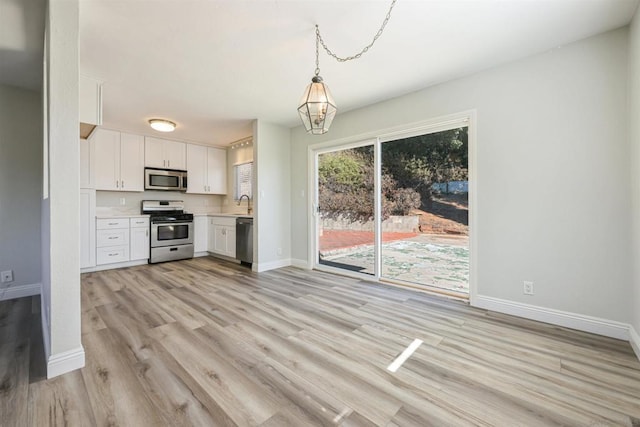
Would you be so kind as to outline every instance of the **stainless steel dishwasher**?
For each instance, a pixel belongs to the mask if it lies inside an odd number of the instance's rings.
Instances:
[[[251,264],[253,261],[253,218],[241,217],[236,218],[236,259],[242,262]]]

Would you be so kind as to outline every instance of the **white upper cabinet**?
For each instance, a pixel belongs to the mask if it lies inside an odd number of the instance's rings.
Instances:
[[[99,190],[122,191],[144,191],[144,137],[137,135],[133,135],[105,129],[97,129],[90,140],[95,154],[95,188]]]
[[[226,150],[215,148],[207,148],[208,170],[208,180],[209,192],[215,194],[227,194],[227,155]]]
[[[95,184],[94,179],[95,159],[94,144],[90,144],[87,139],[80,139],[80,189],[95,189]]]
[[[187,149],[188,193],[207,194],[227,194],[227,187],[226,150],[192,144],[187,144]]]
[[[187,144],[187,170],[188,174],[187,189],[187,193],[196,193],[203,194],[207,193],[207,147],[191,144]]]
[[[79,108],[80,134],[81,138],[87,138],[96,126],[102,124],[102,82],[82,75],[79,78]]]
[[[186,144],[181,142],[173,141],[150,137],[145,137],[145,167],[186,170]]]
[[[112,190],[119,191],[120,167],[120,132],[102,129],[97,129],[92,136],[90,141],[95,147],[96,162],[95,163],[95,186],[97,190]]]
[[[121,150],[120,191],[144,191],[144,137],[140,135],[121,133]]]

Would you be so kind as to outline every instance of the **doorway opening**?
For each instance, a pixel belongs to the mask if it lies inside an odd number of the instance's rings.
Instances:
[[[316,220],[316,254],[315,267],[348,274],[356,273],[368,277],[451,294],[468,298],[470,277],[469,212],[469,127],[468,120],[409,134],[400,134],[344,146],[337,146],[315,150]]]

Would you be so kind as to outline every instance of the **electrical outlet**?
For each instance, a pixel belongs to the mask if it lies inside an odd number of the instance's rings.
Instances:
[[[278,256],[282,256],[282,248],[277,248],[277,254]]]
[[[0,282],[4,283],[8,282],[12,282],[14,280],[13,277],[13,271],[11,270],[6,270],[8,271],[4,271],[0,272]]]
[[[523,284],[523,293],[526,295],[534,295],[534,283],[531,281],[524,281]]]
[[[126,206],[126,199],[124,198],[120,198],[120,205],[124,206],[125,204]]]

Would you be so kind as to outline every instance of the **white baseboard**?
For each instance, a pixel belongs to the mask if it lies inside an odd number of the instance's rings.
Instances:
[[[291,265],[295,267],[305,269],[310,270],[311,268],[307,260],[291,258]]]
[[[81,273],[93,272],[106,270],[113,269],[129,267],[148,264],[148,259],[141,260],[129,261],[118,263],[97,265],[94,267],[81,268]]]
[[[614,338],[625,340],[630,340],[630,325],[615,321],[547,308],[506,300],[481,295],[477,295],[474,299],[474,306],[480,308],[534,320]]]
[[[252,270],[258,272],[262,272],[274,269],[290,266],[291,264],[291,259],[284,259],[263,263],[254,263]]]
[[[640,336],[633,326],[630,326],[629,331],[629,341],[638,359],[640,360]]]
[[[209,256],[209,252],[205,251],[201,251],[203,252],[196,252],[194,253],[194,257],[198,257]]]
[[[41,292],[41,283],[35,284],[15,285],[5,288],[0,286],[0,301],[7,300],[36,295],[39,295]]]
[[[64,352],[49,356],[47,364],[47,378],[49,379],[83,367],[85,366],[85,353],[83,348],[81,345],[80,347]]]

